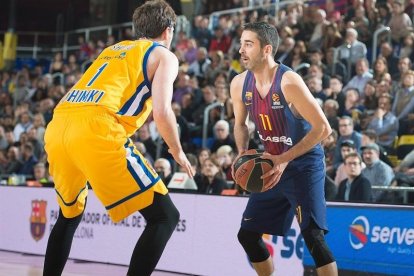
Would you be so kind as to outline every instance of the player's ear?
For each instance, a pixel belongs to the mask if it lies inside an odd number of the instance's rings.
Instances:
[[[265,53],[271,55],[272,53],[272,47],[269,43],[268,45],[265,45],[264,48]]]

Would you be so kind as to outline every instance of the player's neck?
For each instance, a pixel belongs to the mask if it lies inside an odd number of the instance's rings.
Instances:
[[[278,64],[272,60],[273,61],[268,61],[263,64],[263,66],[262,66],[253,72],[257,84],[261,85],[265,85],[273,82],[274,76],[276,71],[278,67]]]

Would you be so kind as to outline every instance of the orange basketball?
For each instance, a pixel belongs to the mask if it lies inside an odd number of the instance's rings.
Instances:
[[[261,158],[263,151],[252,150],[248,150],[238,158],[234,164],[234,173],[235,181],[239,186],[245,190],[253,193],[256,192],[263,192],[266,184],[270,181],[271,177],[263,179],[259,178],[265,173],[272,169],[274,163],[270,160]]]

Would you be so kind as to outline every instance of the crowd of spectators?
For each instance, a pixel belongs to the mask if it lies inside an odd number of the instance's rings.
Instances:
[[[276,15],[273,9],[261,9],[224,15],[211,22],[209,16],[197,15],[193,18],[191,30],[178,29],[172,49],[180,61],[180,70],[174,87],[173,106],[185,151],[190,154],[197,153],[190,158],[197,169],[198,192],[220,194],[227,189],[235,189],[229,168],[237,153],[232,134],[232,127],[234,118],[232,101],[229,95],[229,85],[233,77],[244,70],[238,52],[243,22],[266,21],[277,26],[281,40],[275,59],[291,67],[303,77],[311,92],[319,102],[333,129],[333,133],[323,142],[326,157],[327,177],[326,199],[373,202],[401,202],[400,198],[372,188],[372,186],[412,185],[413,165],[412,151],[401,164],[391,156],[397,156],[396,142],[401,135],[414,135],[414,72],[412,68],[414,36],[412,25],[414,6],[413,1],[393,0],[370,1],[353,0],[350,5],[345,1],[327,1],[319,5],[319,1],[300,2],[284,5]],[[20,70],[0,71],[0,172],[10,183],[13,175],[23,175],[40,183],[53,182],[47,174],[47,161],[43,147],[43,137],[45,129],[52,116],[54,107],[63,96],[82,75],[84,62],[96,58],[104,47],[117,43],[113,35],[103,39],[85,41],[83,37],[79,37],[79,50],[63,59],[62,53],[55,53],[48,69],[40,64],[32,68],[24,67]],[[156,168],[167,181],[177,169],[157,132],[154,122],[150,119],[132,138],[139,149]],[[378,45],[373,45],[373,33],[384,25],[391,28],[389,35],[380,35]],[[261,146],[253,125],[249,121],[250,147],[257,148]],[[236,7],[240,7],[244,1],[229,1]],[[374,50],[379,54],[371,59]]]

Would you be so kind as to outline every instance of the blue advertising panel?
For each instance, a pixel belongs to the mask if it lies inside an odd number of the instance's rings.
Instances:
[[[356,271],[396,275],[414,275],[414,208],[400,206],[356,205],[331,205],[328,208],[327,217],[330,233],[326,235],[326,239],[337,261],[339,270]],[[308,251],[304,249],[304,267],[314,266],[314,262]]]

